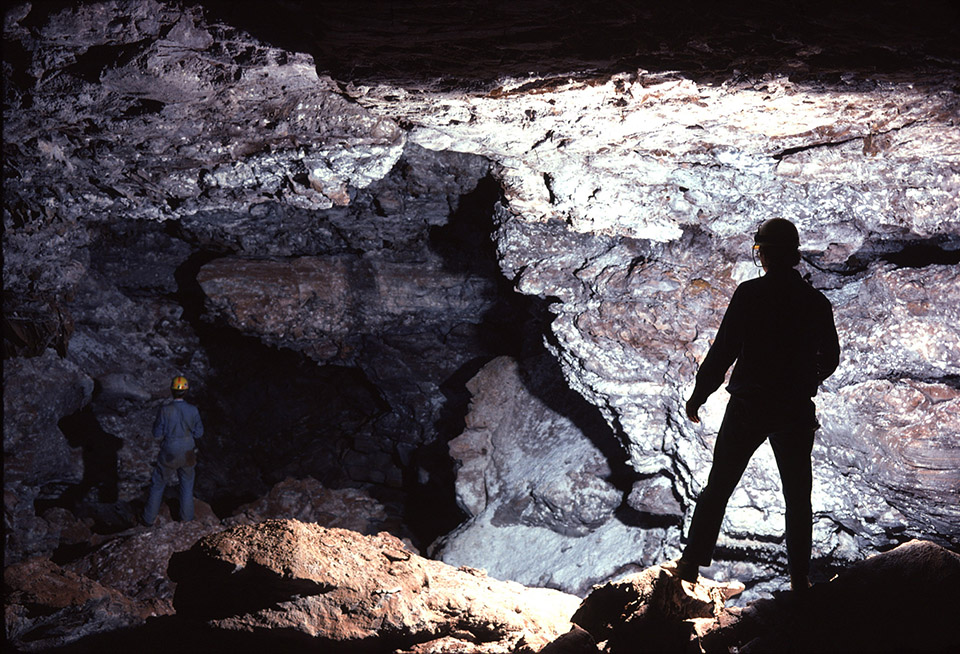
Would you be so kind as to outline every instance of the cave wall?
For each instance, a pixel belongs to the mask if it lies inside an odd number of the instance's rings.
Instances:
[[[340,93],[334,80],[318,78],[309,57],[268,47],[226,25],[206,24],[201,10],[150,3],[90,4],[62,9],[24,5],[5,14],[6,60],[4,291],[5,329],[5,480],[19,503],[9,531],[31,533],[28,520],[37,520],[51,536],[9,549],[10,560],[55,549],[57,527],[38,518],[51,504],[80,513],[82,505],[120,503],[128,519],[137,510],[155,453],[150,424],[173,374],[186,373],[206,423],[197,493],[224,516],[287,478],[315,477],[331,487],[373,485],[392,501],[415,488],[450,487],[426,526],[426,543],[459,520],[445,452],[422,450],[447,428],[449,405],[466,392],[449,386],[448,379],[476,372],[474,361],[513,349],[513,313],[501,307],[500,278],[489,237],[493,202],[500,195],[485,159],[467,154],[434,152],[409,143],[395,122],[372,115]],[[100,461],[105,483],[88,483],[91,455]],[[486,247],[474,244],[477,229],[488,238]]]
[[[357,64],[376,49],[340,4],[325,18],[334,31],[299,47],[240,10],[144,1],[11,8],[4,14],[4,433],[7,551],[12,560],[56,548],[58,527],[37,510],[49,503],[134,506],[149,475],[151,417],[173,373],[187,373],[210,426],[197,492],[226,513],[289,476],[420,493],[429,512],[452,511],[453,491],[445,441],[467,428],[450,449],[459,466],[457,493],[467,521],[436,547],[435,555],[523,580],[578,591],[626,568],[674,555],[706,473],[723,406],[722,392],[707,404],[702,428],[684,422],[681,406],[736,283],[757,274],[748,253],[758,223],[777,214],[797,221],[803,244],[801,270],[834,304],[843,350],[841,366],[819,395],[821,430],[815,452],[815,555],[827,565],[920,536],[958,546],[960,308],[960,146],[957,60],[938,45],[924,58],[899,41],[895,64],[844,69],[812,40],[776,41],[776,50],[734,55],[673,40],[625,60],[567,41],[575,57],[534,59],[537,29],[521,30],[510,66],[489,69],[491,48],[479,46],[475,68],[452,56],[446,76],[414,71],[426,57],[437,67],[445,52],[403,16],[374,16],[396,28],[381,35],[394,49],[393,67]],[[783,567],[780,486],[771,454],[762,450],[730,503],[717,573],[771,581]],[[474,420],[502,420],[529,411],[562,428],[547,430],[528,418],[481,437]],[[544,402],[559,377],[587,403]],[[658,15],[614,19],[614,28],[658,29]],[[523,466],[548,466],[555,471],[532,486]],[[549,18],[568,31],[580,14],[560,11]],[[518,389],[512,396],[483,391],[491,380]],[[476,438],[490,438],[494,449],[456,448]],[[552,320],[542,334],[535,315],[545,306]],[[354,33],[357,49],[329,51]],[[541,339],[555,366],[538,365]],[[479,504],[478,479],[496,492]],[[565,450],[585,452],[584,457],[550,458]],[[576,559],[542,557],[544,547]],[[480,367],[503,354],[499,371]],[[90,479],[96,465],[111,479]]]

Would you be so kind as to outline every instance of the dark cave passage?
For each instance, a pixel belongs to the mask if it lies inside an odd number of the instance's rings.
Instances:
[[[187,319],[198,336],[210,365],[196,394],[190,398],[202,408],[207,433],[199,444],[200,454],[197,495],[210,503],[217,516],[228,517],[238,506],[263,496],[272,485],[288,477],[313,477],[331,489],[364,484],[364,479],[351,479],[347,466],[348,452],[365,440],[370,441],[376,420],[390,410],[381,394],[358,367],[321,365],[296,350],[265,345],[259,339],[204,316],[204,293],[196,279],[199,269],[222,254],[198,250],[176,270],[178,297]]]
[[[921,268],[931,265],[953,265],[960,264],[960,240],[955,239],[928,239],[904,242],[898,249],[883,255],[883,260],[902,268]]]
[[[424,243],[450,273],[481,279],[494,292],[478,322],[460,324],[438,345],[463,362],[450,375],[434,381],[443,399],[430,424],[413,423],[424,412],[406,404],[393,386],[384,387],[366,371],[378,369],[377,359],[395,352],[367,334],[362,338],[368,353],[351,365],[320,364],[297,350],[267,345],[255,336],[244,334],[207,313],[206,297],[197,280],[201,267],[229,253],[197,248],[175,269],[176,300],[182,308],[182,316],[198,337],[206,363],[190,393],[190,400],[200,407],[207,433],[198,444],[200,454],[196,492],[222,518],[266,494],[273,485],[287,478],[313,477],[329,488],[363,488],[395,513],[417,546],[424,549],[467,517],[456,503],[454,487],[456,472],[446,444],[463,432],[470,399],[466,384],[490,360],[505,355],[519,360],[528,389],[559,413],[569,416],[607,457],[614,472],[611,481],[626,495],[636,477],[626,464],[623,449],[596,409],[567,387],[559,365],[548,365],[543,341],[553,317],[549,300],[519,294],[500,271],[492,238],[494,205],[503,199],[499,184],[489,173],[457,201],[457,208],[443,225],[430,228]],[[163,230],[175,240],[190,240],[177,225],[169,224]],[[421,435],[411,439],[410,429],[416,429]]]

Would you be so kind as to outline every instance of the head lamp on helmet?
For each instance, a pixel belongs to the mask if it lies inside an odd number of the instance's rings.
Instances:
[[[188,380],[183,376],[176,376],[172,381],[171,386],[171,390],[176,391],[184,391],[188,390],[189,386]]]

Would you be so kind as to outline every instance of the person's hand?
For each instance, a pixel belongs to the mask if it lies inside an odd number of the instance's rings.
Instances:
[[[695,404],[690,401],[686,402],[686,414],[689,420],[694,423],[699,423],[700,419],[698,414],[699,406]]]

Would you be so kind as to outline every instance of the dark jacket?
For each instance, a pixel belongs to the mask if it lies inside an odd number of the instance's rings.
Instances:
[[[804,281],[795,269],[769,270],[764,276],[740,284],[732,297],[715,339],[697,374],[696,383],[690,402],[698,408],[722,384],[728,369],[736,361],[727,389],[733,397],[754,408],[789,412],[796,408],[813,407],[810,398],[816,395],[819,385],[838,367],[840,350],[831,304],[823,294]]]

